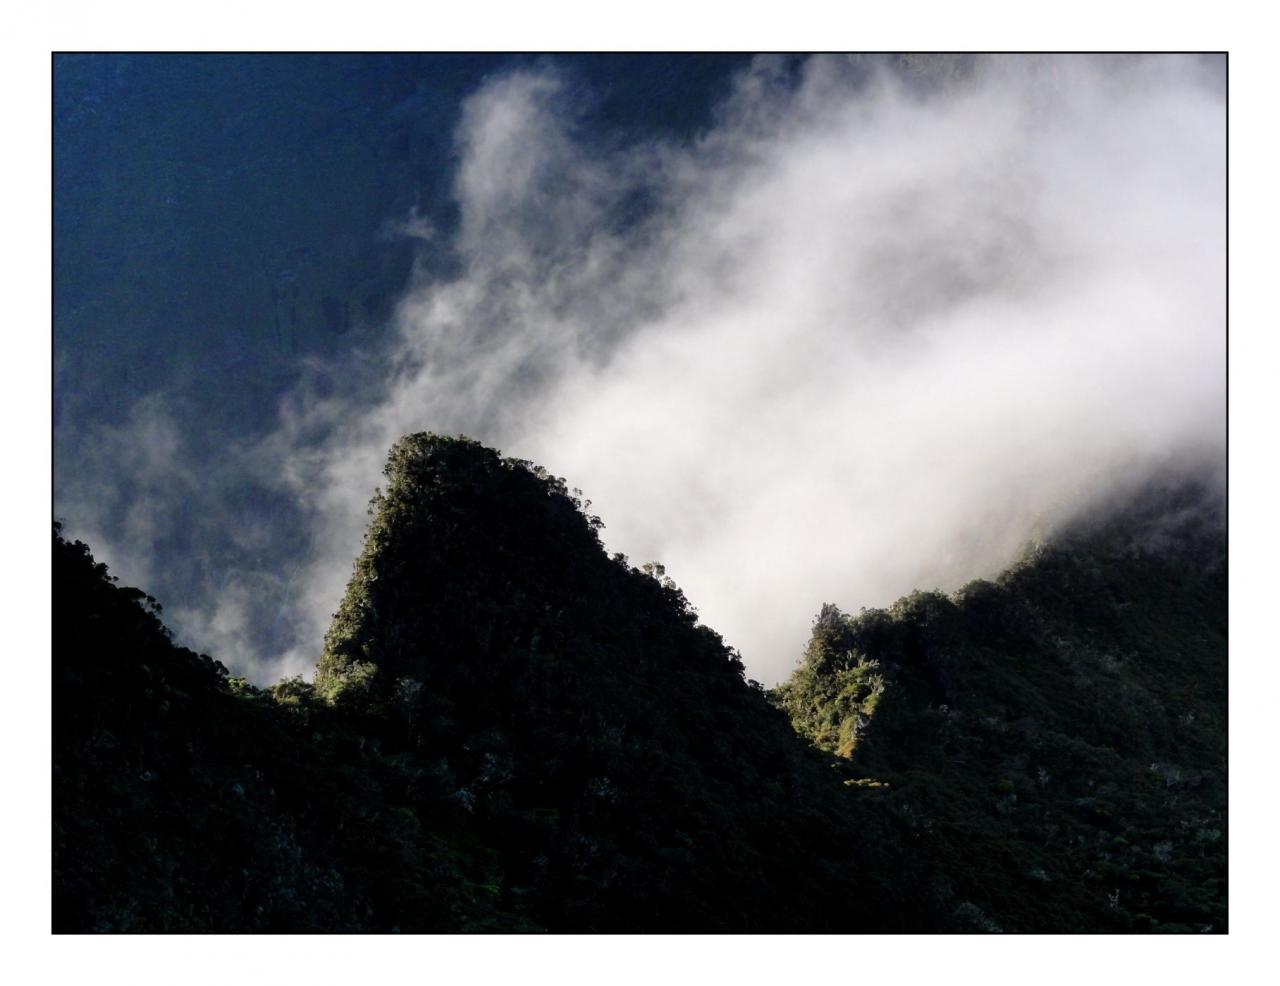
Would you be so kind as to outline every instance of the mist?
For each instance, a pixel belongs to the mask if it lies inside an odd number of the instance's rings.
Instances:
[[[179,637],[260,682],[310,670],[352,567],[388,446],[411,430],[465,434],[546,467],[591,498],[608,550],[663,563],[708,623],[739,649],[750,675],[770,685],[791,671],[823,601],[851,610],[887,604],[916,588],[949,590],[1001,571],[1026,544],[1158,471],[1220,471],[1225,445],[1225,100],[1219,64],[1202,58],[998,57],[913,75],[861,58],[756,59],[697,140],[642,139],[595,123],[566,71],[553,64],[492,77],[467,100],[456,135],[456,226],[443,234],[407,215],[388,221],[434,242],[395,309],[392,336],[384,348],[311,365],[269,434],[233,444],[212,464],[193,454],[195,424],[154,398],[140,403],[116,454],[102,433],[78,483],[60,478],[60,505],[113,566],[154,592],[167,576],[154,557],[158,529],[186,525],[203,574],[188,598],[164,600]],[[229,491],[252,487],[261,495],[242,510],[228,508]]]

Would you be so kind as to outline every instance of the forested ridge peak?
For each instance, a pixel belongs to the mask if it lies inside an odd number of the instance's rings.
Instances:
[[[61,930],[755,930],[1225,930],[1225,582],[1219,526],[1190,500],[1179,513],[1146,498],[1146,514],[1083,527],[1033,551],[1005,575],[950,596],[926,592],[854,617],[824,606],[805,657],[790,680],[767,695],[660,569],[605,554],[588,501],[542,469],[463,439],[418,433],[392,448],[361,555],[325,641],[314,684],[298,678],[256,689],[212,660],[175,646],[145,594],[116,586],[84,545],[55,536],[54,923]]]

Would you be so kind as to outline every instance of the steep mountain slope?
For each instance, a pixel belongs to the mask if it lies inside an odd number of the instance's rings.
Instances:
[[[887,609],[847,616],[831,605],[822,609],[804,660],[772,698],[816,745],[851,760],[851,773],[884,793],[886,807],[910,822],[921,851],[937,859],[937,873],[966,898],[965,908],[978,921],[1015,929],[1226,930],[1226,581],[1224,528],[1217,499],[1194,485],[1147,489],[1100,525],[1080,526],[1035,549],[995,582],[974,582],[952,597],[918,592]]]
[[[587,505],[544,471],[465,440],[413,434],[393,448],[361,557],[326,640],[314,685],[297,679],[256,690],[207,657],[174,646],[148,596],[115,585],[84,545],[54,537],[54,928],[63,931],[452,931],[1089,930],[1225,928],[1225,613],[1220,530],[1156,524],[1178,511],[1148,498],[1152,518],[1127,517],[1039,552],[994,584],[978,583],[954,599],[926,593],[854,619],[824,608],[803,666],[770,700],[657,566],[639,570],[603,552]]]
[[[215,662],[175,647],[138,592],[112,586],[84,546],[55,539],[55,926],[62,930],[866,930],[935,924],[911,900],[903,828],[892,817],[858,823],[883,835],[864,844],[847,836],[860,793],[842,790],[827,758],[802,743],[713,632],[700,626],[675,586],[604,555],[593,526],[559,480],[472,443],[423,435],[407,438],[393,450],[366,547],[326,643],[314,687],[296,679],[261,692],[231,678]]]
[[[175,646],[156,615],[159,607],[137,590],[117,587],[83,544],[63,541],[55,529],[53,563],[53,929],[60,932],[261,931],[360,931],[392,929],[400,923],[454,930],[519,929],[529,926],[494,900],[495,860],[447,807],[415,814],[407,792],[424,785],[422,769],[381,751],[377,743],[312,697],[309,684],[289,680],[265,691],[250,687],[209,658]]]
[[[809,754],[758,690],[743,682],[741,662],[696,617],[675,585],[604,555],[591,519],[558,479],[470,442],[415,434],[393,448],[365,548],[326,642],[315,685],[328,701],[375,721],[401,722],[396,744],[407,751],[425,751],[458,785],[454,798],[474,817],[475,831],[505,854],[503,893],[549,928],[685,930],[808,929],[899,926],[911,920],[903,911],[868,904],[887,896],[845,832],[854,799],[840,791],[824,759]]]

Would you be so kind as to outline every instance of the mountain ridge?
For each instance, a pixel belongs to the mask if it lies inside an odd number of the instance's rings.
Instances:
[[[1200,712],[1199,740],[1138,737],[1146,718],[1111,739],[1142,748],[1126,751],[1123,779],[1132,782],[1132,756],[1160,753],[1162,767],[1199,772],[1145,774],[1202,823],[1138,857],[1116,842],[1151,827],[1150,811],[1111,793],[1024,819],[1038,781],[1034,763],[1008,769],[948,764],[955,745],[976,762],[1002,745],[1046,740],[986,704],[1009,704],[1021,693],[992,668],[993,653],[1018,646],[1040,658],[1037,632],[1015,620],[996,634],[988,624],[1020,611],[1022,590],[996,582],[969,588],[960,602],[918,594],[855,625],[834,607],[822,614],[798,678],[766,695],[715,632],[700,625],[684,596],[659,568],[637,569],[599,545],[599,520],[562,480],[476,443],[426,434],[407,436],[389,454],[385,486],[311,683],[294,678],[262,690],[232,677],[215,661],[174,646],[147,596],[115,586],[85,547],[55,535],[54,720],[55,930],[401,931],[1033,931],[1033,930],[1225,930],[1225,723],[1215,694],[1179,714]],[[1139,549],[1116,589],[1133,597],[1059,618],[1076,619],[1082,636],[1121,633],[1101,617],[1147,612],[1170,621],[1190,583],[1180,587]],[[1043,575],[1027,583],[1049,601],[1072,577],[1093,589],[1085,561],[1120,563],[1086,548],[1049,549],[1025,569]],[[1177,690],[1212,689],[1220,670],[1182,661]],[[1209,627],[1226,580],[1204,575],[1195,617]],[[1055,823],[1061,833],[1094,840],[1076,853],[1035,842]],[[843,673],[822,729],[802,713]],[[968,662],[937,660],[939,634]],[[1198,766],[1222,734],[1222,781],[1217,763]],[[1063,706],[1075,733],[1086,702]],[[953,723],[952,748],[937,739],[940,724]],[[1055,789],[1068,773],[1046,759]],[[1194,542],[1214,556],[1213,530]],[[1103,852],[1110,868],[1087,876]]]

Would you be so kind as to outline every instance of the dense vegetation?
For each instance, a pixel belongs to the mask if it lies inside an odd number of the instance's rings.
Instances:
[[[826,607],[797,674],[771,696],[742,676],[742,664],[654,565],[640,570],[602,551],[590,507],[544,471],[464,440],[414,434],[393,448],[361,557],[326,640],[314,684],[294,679],[260,690],[171,641],[149,596],[116,585],[83,545],[54,536],[54,929],[67,931],[250,930],[1073,930],[1225,928],[1225,601],[1216,530],[1171,539],[1209,554],[1133,545],[1111,531],[1040,551],[995,584],[977,583],[955,598],[918,594],[886,611],[851,618]]]
[[[521,927],[494,903],[495,862],[443,802],[434,811],[415,815],[411,794],[428,786],[421,769],[390,753],[313,696],[310,684],[290,680],[263,691],[251,687],[208,658],[175,646],[158,620],[154,603],[135,590],[116,587],[82,544],[66,542],[54,531],[53,924],[58,931],[346,931],[391,928],[399,921],[446,928]]]
[[[813,743],[851,761],[855,782],[883,790],[885,807],[909,822],[921,850],[936,858],[938,879],[963,892],[974,919],[996,928],[1066,930],[1085,928],[1170,931],[1226,930],[1226,576],[1223,528],[1213,504],[1195,486],[1149,490],[1102,526],[1080,527],[1036,548],[995,582],[975,581],[953,596],[917,592],[890,607],[851,616],[824,606],[801,665],[771,696]]]

